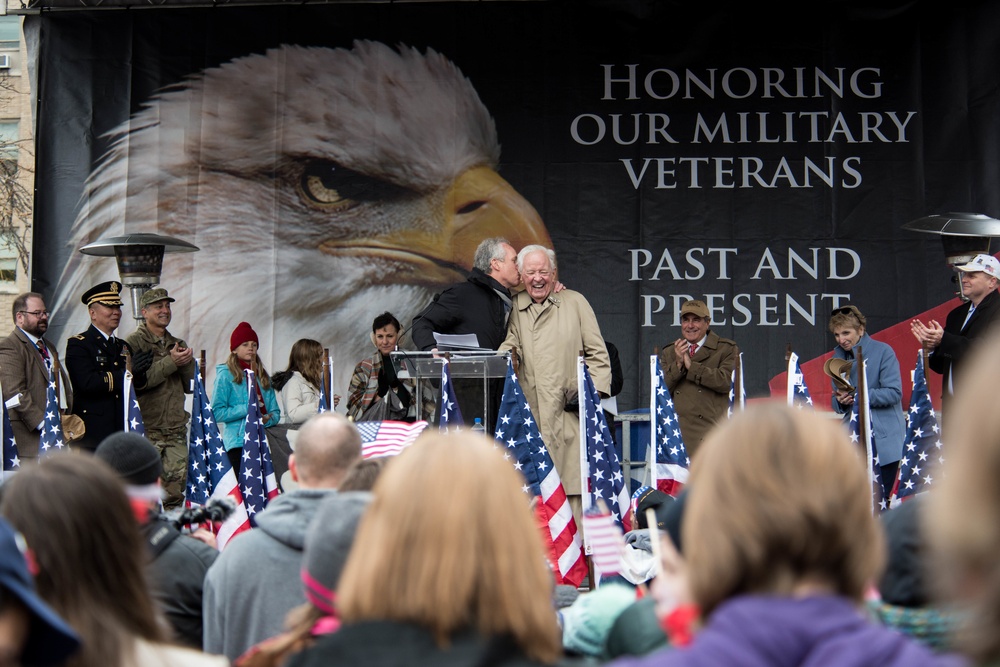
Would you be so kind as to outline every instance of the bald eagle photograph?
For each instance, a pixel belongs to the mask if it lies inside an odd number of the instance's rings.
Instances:
[[[111,146],[88,175],[69,243],[74,250],[103,237],[146,232],[180,238],[201,248],[195,254],[166,256],[160,284],[178,299],[171,327],[208,353],[209,364],[228,353],[229,334],[238,322],[248,320],[261,335],[261,354],[270,367],[280,364],[295,339],[314,338],[332,349],[338,389],[345,389],[352,365],[372,352],[368,329],[375,315],[389,310],[406,326],[439,290],[466,277],[476,247],[485,237],[504,236],[515,246],[552,243],[537,210],[497,173],[501,150],[494,122],[469,79],[448,58],[433,50],[359,40],[350,48],[306,47],[286,44],[214,66],[162,90],[107,135]],[[68,335],[85,328],[87,313],[76,306],[81,293],[97,281],[118,277],[114,264],[73,252],[60,278],[54,312]]]

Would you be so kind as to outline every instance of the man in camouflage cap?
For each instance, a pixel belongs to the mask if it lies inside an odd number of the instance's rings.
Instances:
[[[152,353],[152,364],[146,372],[144,385],[137,383],[137,394],[147,438],[159,451],[162,462],[162,485],[166,495],[164,505],[167,510],[180,505],[184,498],[187,461],[187,426],[190,415],[184,410],[185,393],[190,393],[195,370],[192,351],[184,341],[172,335],[167,329],[172,317],[170,304],[175,301],[164,288],[153,288],[144,293],[140,299],[141,313],[144,320],[126,340],[135,355],[147,352]]]

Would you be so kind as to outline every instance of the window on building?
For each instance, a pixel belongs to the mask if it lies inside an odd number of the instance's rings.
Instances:
[[[0,16],[0,49],[19,49],[21,34],[21,26],[20,17],[15,15]]]
[[[0,196],[10,192],[6,184],[17,178],[18,155],[19,125],[17,121],[2,121],[0,125]],[[11,235],[13,231],[5,233],[0,233],[0,286],[8,286],[16,281],[19,258],[17,239]]]
[[[18,155],[19,125],[18,121],[0,121],[0,161],[17,161]]]
[[[16,242],[13,238],[8,235],[0,235],[0,285],[7,283],[11,283],[16,282],[17,276],[17,268],[19,259]]]

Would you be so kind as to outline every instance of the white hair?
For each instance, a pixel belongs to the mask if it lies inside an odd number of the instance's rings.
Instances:
[[[517,267],[519,272],[523,272],[523,264],[526,257],[535,252],[543,252],[547,256],[552,271],[555,272],[557,268],[556,256],[554,250],[535,244],[523,247],[517,256]]]

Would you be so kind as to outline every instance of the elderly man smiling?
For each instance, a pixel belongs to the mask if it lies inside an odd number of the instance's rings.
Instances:
[[[720,337],[710,329],[711,319],[707,305],[701,300],[688,300],[681,307],[681,337],[664,347],[659,356],[667,387],[671,392],[688,456],[693,458],[700,444],[710,430],[726,413],[733,369],[739,356],[738,346],[734,341]]]
[[[582,349],[595,387],[604,396],[608,395],[611,379],[609,356],[593,310],[581,293],[565,289],[554,295],[557,265],[554,251],[538,245],[528,245],[517,256],[518,267],[525,289],[514,297],[507,338],[499,350],[518,349],[521,356],[519,380],[559,474],[578,524],[582,515],[577,374],[577,358]]]

